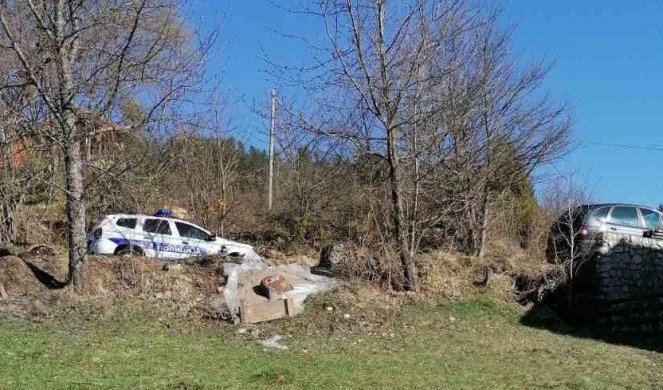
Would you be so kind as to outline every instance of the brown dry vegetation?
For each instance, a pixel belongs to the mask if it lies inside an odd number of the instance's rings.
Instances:
[[[150,307],[185,318],[201,318],[219,319],[226,318],[222,289],[218,289],[221,282],[221,274],[216,262],[197,264],[181,264],[166,270],[164,261],[142,258],[123,258],[91,257],[85,264],[87,282],[84,291],[76,293],[64,283],[67,273],[67,261],[63,255],[36,255],[25,253],[18,256],[11,255],[0,258],[0,284],[5,292],[0,302],[1,311],[6,315],[25,317],[57,316],[76,306],[85,306],[101,311],[126,304],[141,307]]]
[[[197,321],[226,322],[229,318],[223,295],[222,264],[215,258],[205,258],[180,263],[144,258],[127,258],[92,256],[85,262],[86,286],[82,292],[76,293],[64,283],[67,273],[67,258],[48,247],[37,246],[19,254],[0,257],[0,311],[5,315],[39,319],[45,316],[59,317],[76,307],[84,307],[101,312],[125,306],[161,311],[166,315]],[[522,260],[507,258],[478,261],[466,255],[443,252],[432,252],[420,255],[418,262],[421,272],[422,288],[419,294],[395,292],[387,283],[373,283],[365,278],[366,270],[358,270],[356,265],[365,263],[366,251],[348,250],[350,261],[346,261],[343,273],[346,280],[338,289],[315,300],[316,305],[333,302],[332,306],[353,313],[363,313],[371,318],[357,318],[357,327],[379,327],[382,317],[391,317],[399,310],[393,310],[404,303],[423,300],[440,299],[447,301],[479,297],[486,297],[501,302],[512,302],[513,276],[533,268],[525,265]],[[277,259],[266,259],[267,264],[305,263],[314,265],[318,261],[310,256],[282,256]],[[484,277],[486,271],[489,275],[486,280],[476,280]]]

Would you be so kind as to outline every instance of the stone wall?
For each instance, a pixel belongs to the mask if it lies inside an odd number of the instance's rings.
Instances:
[[[590,312],[601,322],[611,326],[617,330],[628,331],[626,330],[663,331],[663,240],[606,233],[601,244],[597,246],[594,258],[589,261],[584,274],[586,291],[591,293],[594,306]]]

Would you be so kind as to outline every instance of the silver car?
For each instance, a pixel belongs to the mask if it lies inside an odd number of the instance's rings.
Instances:
[[[561,214],[551,227],[546,254],[549,262],[561,262],[573,256],[581,256],[589,254],[594,246],[598,237],[605,232],[610,232],[627,235],[632,235],[642,237],[647,232],[660,229],[663,223],[663,214],[657,210],[649,207],[629,204],[611,203],[578,206]]]

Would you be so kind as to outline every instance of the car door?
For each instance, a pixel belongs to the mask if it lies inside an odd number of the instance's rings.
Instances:
[[[633,206],[614,206],[611,210],[607,225],[608,227],[608,231],[620,234],[622,234],[642,236],[645,230],[640,221],[640,220],[637,208]]]
[[[663,219],[660,212],[655,210],[643,207],[640,207],[639,210],[646,230],[660,230],[663,223]]]
[[[120,245],[128,244],[136,246],[143,247],[142,242],[137,236],[138,232],[138,218],[136,217],[123,216],[119,218],[115,219],[113,223],[107,223],[108,229],[108,233],[107,238],[119,246]]]
[[[210,234],[197,226],[184,222],[178,221],[174,221],[175,226],[181,243],[183,245],[189,256],[202,256],[211,253],[213,248],[209,240]]]
[[[146,218],[143,223],[144,238],[148,241],[148,247],[154,252],[153,256],[160,258],[176,258],[180,257],[174,245],[173,233],[169,221],[161,218]]]

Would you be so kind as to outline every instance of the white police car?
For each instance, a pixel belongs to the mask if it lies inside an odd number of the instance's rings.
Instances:
[[[157,216],[122,214],[106,215],[101,221],[94,225],[87,237],[88,251],[93,254],[122,255],[141,255],[150,257],[175,259],[216,254],[235,256],[243,256],[255,252],[252,246],[217,237],[212,233],[196,225],[181,219]]]

